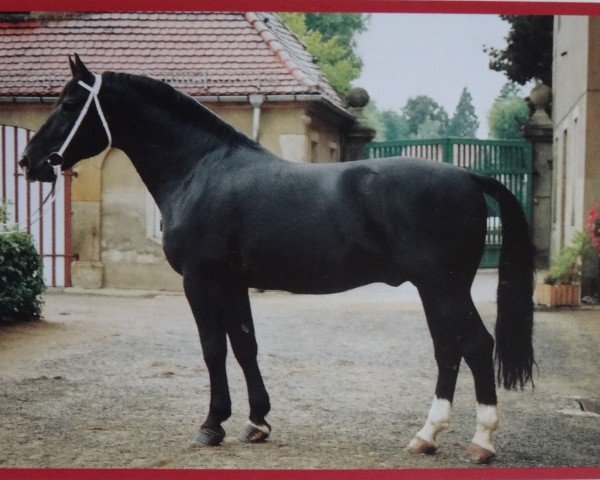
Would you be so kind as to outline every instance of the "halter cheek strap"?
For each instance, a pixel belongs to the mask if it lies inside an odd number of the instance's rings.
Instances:
[[[63,155],[73,139],[90,107],[92,101],[94,101],[99,117],[106,133],[108,144],[106,148],[110,148],[112,144],[112,138],[109,127],[100,104],[98,96],[102,83],[102,76],[98,74],[94,74],[95,80],[93,87],[80,80],[78,84],[90,92],[69,134],[58,151],[51,153],[47,159],[48,164],[52,167],[56,176],[60,175],[62,163],[64,162]]]

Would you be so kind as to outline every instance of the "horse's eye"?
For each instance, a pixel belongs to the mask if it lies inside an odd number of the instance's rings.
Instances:
[[[62,110],[65,112],[69,113],[75,110],[76,105],[72,102],[63,102],[61,106]]]

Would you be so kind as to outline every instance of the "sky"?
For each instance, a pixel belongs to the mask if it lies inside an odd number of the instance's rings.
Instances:
[[[504,74],[489,69],[489,56],[483,52],[483,45],[504,49],[510,25],[495,15],[453,14],[372,14],[367,31],[357,36],[357,51],[364,63],[362,74],[353,84],[365,88],[380,110],[389,109],[399,111],[410,97],[427,94],[444,107],[451,117],[454,112],[463,88],[467,87],[473,98],[473,102],[480,124],[477,134],[479,138],[488,138],[487,115],[494,100],[507,80]]]

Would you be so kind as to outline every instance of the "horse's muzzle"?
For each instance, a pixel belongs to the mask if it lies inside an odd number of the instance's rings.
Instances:
[[[23,155],[21,159],[18,162],[19,165],[24,172],[27,173],[29,169],[29,160],[27,156],[25,155]]]
[[[38,181],[47,182],[51,182],[55,180],[55,175],[53,171],[52,164],[49,156],[46,162],[39,166],[34,168],[29,157],[25,153],[18,162],[18,164],[25,174],[25,178],[30,182]],[[60,157],[59,166],[62,162],[62,157]],[[53,158],[52,161],[56,162],[57,158]]]

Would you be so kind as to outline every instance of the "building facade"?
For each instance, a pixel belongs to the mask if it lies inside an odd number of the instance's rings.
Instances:
[[[282,158],[299,162],[337,162],[343,158],[346,133],[355,121],[337,94],[324,78],[304,46],[276,15],[265,13],[139,13],[4,15],[0,22],[0,124],[34,132],[43,124],[70,75],[67,56],[76,52],[93,72],[108,70],[147,75],[165,81],[195,98],[236,128]],[[70,274],[72,286],[84,288],[123,288],[177,290],[181,289],[181,280],[167,265],[162,251],[159,213],[139,176],[123,152],[112,149],[95,158],[84,161],[76,166],[69,193],[70,221]]]
[[[574,16],[556,16],[554,28],[553,77],[553,106],[554,140],[552,230],[551,247],[554,256],[571,240],[575,232],[584,228],[588,213],[596,202],[600,202],[600,137],[597,132],[597,127],[600,123],[600,17]],[[591,277],[599,275],[591,271]],[[591,267],[597,270],[597,264]],[[586,281],[584,277],[584,294]]]

